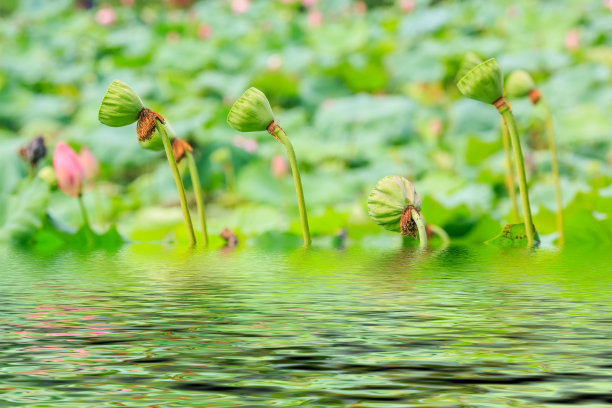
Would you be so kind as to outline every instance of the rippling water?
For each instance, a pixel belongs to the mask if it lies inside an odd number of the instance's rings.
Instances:
[[[131,246],[114,253],[67,253],[51,256],[4,250],[0,255],[0,343],[0,407],[296,407],[565,407],[569,405],[599,407],[612,405],[612,259],[610,254],[498,251],[486,248],[452,247],[440,252],[421,253],[415,250],[379,252],[307,252],[279,253],[235,252],[183,253],[161,247]]]

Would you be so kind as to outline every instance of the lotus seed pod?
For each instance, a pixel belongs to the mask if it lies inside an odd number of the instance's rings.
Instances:
[[[484,61],[476,54],[472,52],[468,52],[465,56],[459,69],[456,78],[460,79],[471,70],[478,65]]]
[[[242,132],[265,131],[270,123],[274,122],[274,116],[268,100],[263,92],[253,87],[251,87],[243,93],[243,94],[233,105],[227,117],[227,122],[235,129]]]
[[[467,97],[473,99],[489,104],[493,104],[497,100],[503,95],[503,75],[495,58],[491,58],[473,68],[459,80],[457,85],[462,94]]]
[[[524,97],[528,95],[531,90],[535,89],[535,84],[530,74],[523,70],[516,70],[511,73],[508,77],[506,81],[506,89],[508,96],[513,97]]]
[[[402,217],[405,209],[409,206],[413,206],[418,212],[421,208],[421,199],[411,182],[404,178],[399,176],[387,176],[380,180],[370,194],[368,198],[368,213],[375,223],[390,231],[399,232],[403,232],[401,226]]]
[[[137,121],[140,113],[144,106],[141,100],[132,88],[123,82],[115,79],[110,85],[103,99],[99,110],[98,117],[99,121],[107,126],[116,127],[126,126]]]

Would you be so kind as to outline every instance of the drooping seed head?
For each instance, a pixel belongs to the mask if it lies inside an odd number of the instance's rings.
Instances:
[[[227,122],[235,129],[242,132],[265,131],[270,123],[274,121],[274,116],[269,101],[263,92],[253,87],[245,91],[241,97],[234,103],[227,117]]]
[[[41,159],[45,157],[47,152],[43,136],[38,136],[30,141],[26,146],[22,147],[19,151],[20,154],[23,159],[30,163],[31,166],[35,167]]]
[[[513,97],[524,97],[528,95],[530,91],[536,88],[535,84],[530,74],[523,70],[515,70],[507,76],[506,83],[506,89],[508,96]]]
[[[397,176],[388,176],[378,181],[368,198],[368,214],[375,223],[388,230],[396,232],[405,232],[402,221],[406,216],[410,217],[410,210],[413,208],[420,212],[421,206],[421,200],[412,183],[403,177]]]
[[[464,76],[471,70],[478,65],[484,61],[477,55],[473,52],[468,52],[465,56],[459,69],[456,76],[457,79],[461,79]]]
[[[491,58],[481,63],[473,68],[462,77],[457,84],[458,88],[464,96],[489,104],[493,104],[498,99],[503,96],[503,75],[495,58]]]
[[[101,104],[98,115],[99,121],[107,126],[116,127],[126,126],[137,121],[140,113],[144,106],[141,100],[132,88],[120,80],[115,80],[109,86]]]

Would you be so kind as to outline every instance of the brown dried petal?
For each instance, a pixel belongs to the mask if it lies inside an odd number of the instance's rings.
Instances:
[[[184,140],[177,137],[172,142],[172,148],[173,154],[177,163],[181,161],[184,158],[186,151],[193,152],[193,148],[189,143]]]
[[[138,120],[137,125],[137,133],[139,141],[145,141],[150,139],[155,129],[156,125],[156,120],[158,120],[163,124],[165,123],[165,119],[157,113],[145,107],[140,111]]]
[[[412,210],[417,211],[415,207],[411,205],[409,205],[404,208],[400,220],[400,225],[401,235],[406,236],[411,236],[415,239],[419,238],[418,237],[418,228],[412,217]]]

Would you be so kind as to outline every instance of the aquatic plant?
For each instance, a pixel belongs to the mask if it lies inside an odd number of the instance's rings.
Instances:
[[[44,139],[42,136],[38,136],[30,141],[26,146],[22,147],[19,151],[20,156],[30,165],[30,176],[32,177],[37,166],[40,160],[41,160],[47,155],[47,151]]]
[[[368,198],[368,213],[374,222],[387,230],[395,232],[400,232],[402,236],[411,236],[416,239],[419,238],[421,248],[427,248],[427,236],[425,222],[421,212],[421,199],[413,184],[402,176],[387,176],[378,181]]]
[[[528,247],[535,243],[536,232],[532,218],[524,162],[517,125],[509,105],[504,97],[503,86],[503,75],[495,58],[491,58],[474,67],[459,80],[457,85],[462,94],[467,97],[488,104],[492,104],[500,113],[509,132],[515,158],[515,162],[519,183],[519,188],[522,204],[523,218]]]
[[[58,186],[60,190],[69,196],[77,198],[81,210],[83,221],[83,225],[87,234],[87,238],[91,241],[92,231],[89,222],[86,209],[82,199],[82,195],[87,178],[86,172],[80,161],[76,152],[65,142],[58,142],[53,155],[53,166],[57,180]]]
[[[288,156],[293,176],[296,192],[303,236],[304,246],[309,247],[311,243],[308,221],[300,174],[295,153],[293,147],[284,130],[276,123],[271,107],[267,98],[263,92],[253,87],[245,91],[241,97],[234,103],[227,117],[227,122],[235,129],[242,132],[262,131],[266,130],[274,137],[284,145]]]
[[[513,168],[513,163],[510,144],[510,136],[507,128],[505,125],[503,118],[501,118],[502,140],[506,157],[506,165],[508,173],[505,179],[506,187],[510,198],[514,223],[519,223],[518,207],[516,199],[516,191],[514,182],[515,178]],[[484,61],[476,54],[472,52],[469,52],[465,55],[456,77],[459,80],[474,68]]]
[[[176,162],[179,163],[186,157],[190,175],[195,194],[196,202],[202,233],[202,240],[204,248],[208,246],[208,236],[205,215],[202,190],[197,167],[193,154],[193,147],[186,141],[177,137],[172,142],[172,149]]]
[[[506,89],[510,97],[524,97],[528,96],[532,104],[541,106],[544,112],[546,132],[547,132],[547,142],[551,157],[551,164],[554,183],[557,209],[556,220],[559,233],[559,238],[558,242],[559,246],[563,246],[565,241],[563,212],[562,193],[560,181],[558,161],[552,116],[552,112],[548,105],[544,100],[541,93],[535,84],[530,74],[523,70],[516,70],[509,75],[506,81]]]
[[[195,235],[187,203],[186,196],[180,173],[173,154],[171,144],[171,138],[174,138],[174,133],[168,122],[159,114],[145,107],[141,100],[134,90],[122,81],[116,80],[110,84],[99,109],[98,118],[101,123],[113,127],[121,127],[137,122],[137,131],[138,141],[143,148],[156,151],[164,150],[173,175],[178,192],[184,219],[191,247],[196,245]]]

